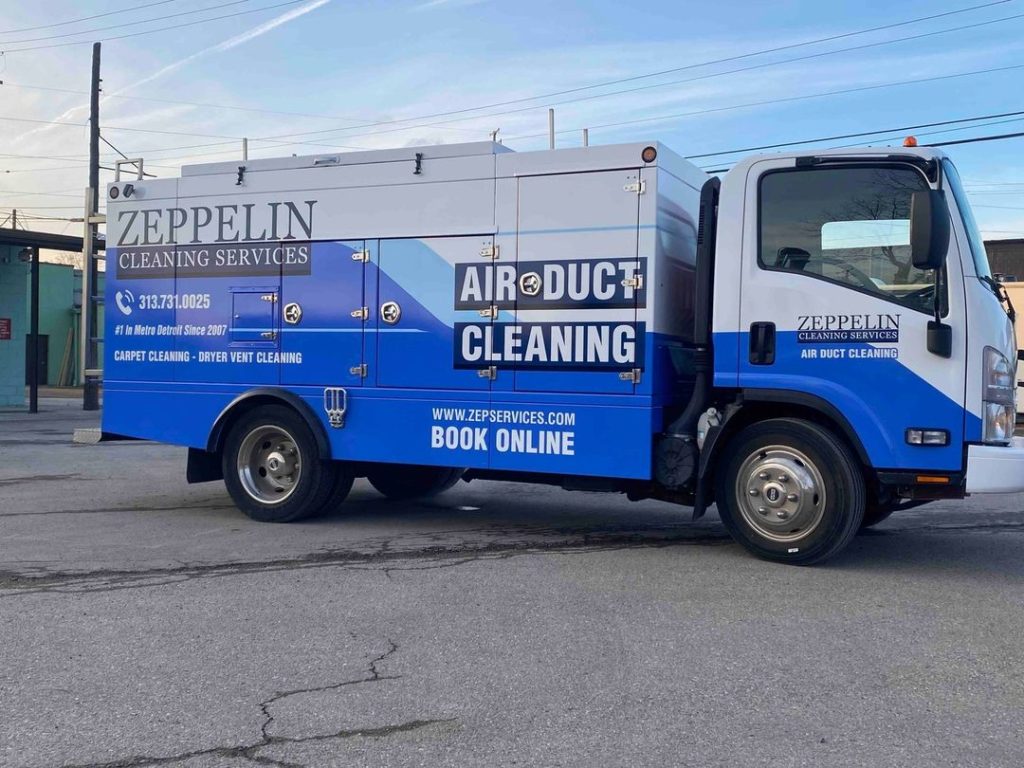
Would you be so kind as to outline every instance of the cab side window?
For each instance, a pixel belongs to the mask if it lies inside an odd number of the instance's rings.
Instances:
[[[763,268],[790,272],[841,284],[929,314],[934,310],[935,272],[914,269],[910,249],[910,209],[912,192],[929,188],[921,173],[909,167],[860,166],[787,170],[765,173],[760,182],[760,234],[759,263]]]

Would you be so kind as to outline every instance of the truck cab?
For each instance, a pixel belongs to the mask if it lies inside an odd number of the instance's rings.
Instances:
[[[712,320],[713,386],[726,422],[714,425],[717,438],[726,430],[737,467],[724,455],[716,465],[732,484],[719,485],[715,495],[735,533],[769,556],[801,559],[809,530],[822,527],[823,498],[837,493],[849,502],[850,488],[842,488],[843,468],[812,461],[792,429],[822,430],[855,455],[854,464],[867,469],[862,525],[878,522],[894,510],[932,499],[1020,489],[1024,484],[1021,445],[1013,439],[1016,352],[1013,323],[999,285],[992,278],[982,241],[953,162],[935,149],[915,148],[902,150],[839,150],[804,156],[756,156],[737,165],[723,178],[718,196]],[[736,437],[744,429],[758,434],[772,418],[780,430],[739,450]]]

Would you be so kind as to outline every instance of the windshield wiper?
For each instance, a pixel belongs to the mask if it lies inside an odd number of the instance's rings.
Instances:
[[[1003,285],[988,275],[982,275],[978,278],[991,288],[1001,303],[1005,305],[1005,309],[1009,318],[1011,323],[1015,323],[1016,313],[1008,292]]]

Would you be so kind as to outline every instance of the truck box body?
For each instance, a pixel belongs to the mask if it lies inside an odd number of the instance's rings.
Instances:
[[[236,398],[262,388],[283,389],[302,399],[324,423],[333,459],[646,480],[652,477],[652,438],[686,403],[692,391],[694,276],[700,190],[707,176],[660,144],[642,144],[516,154],[492,142],[188,167],[179,179],[158,179],[111,186],[108,213],[104,432],[207,449],[217,420]],[[658,159],[645,164],[640,153],[655,146]]]

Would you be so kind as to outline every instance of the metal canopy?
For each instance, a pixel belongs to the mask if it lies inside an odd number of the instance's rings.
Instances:
[[[31,247],[81,253],[83,248],[83,238],[46,232],[30,231],[20,229],[0,228],[0,246]],[[97,247],[102,250],[105,244],[101,237]]]

